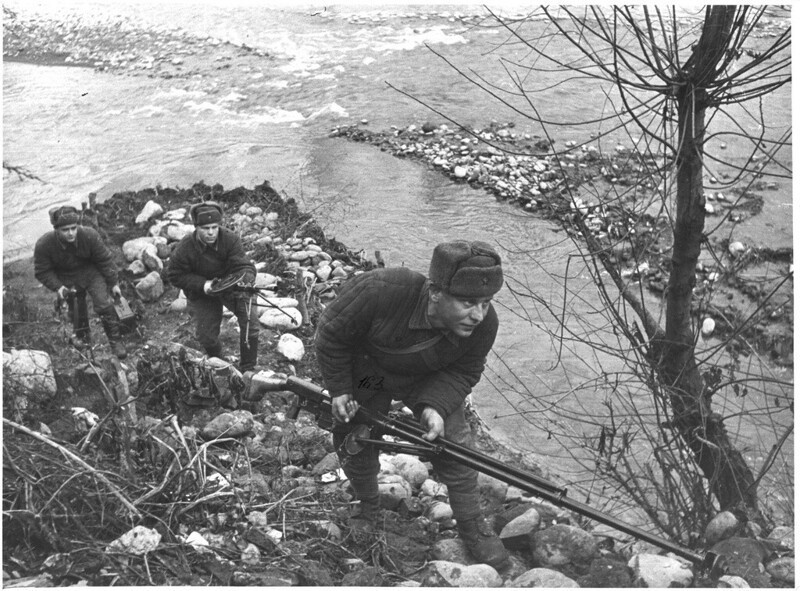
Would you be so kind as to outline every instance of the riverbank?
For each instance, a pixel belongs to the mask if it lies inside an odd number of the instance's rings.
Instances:
[[[135,68],[131,66],[142,62],[137,59],[131,60],[125,60],[124,64],[129,64],[129,66],[121,65],[118,69],[114,68],[105,71],[115,74],[130,73],[138,72],[138,75],[148,76],[155,71],[159,72],[159,76],[163,75],[166,78],[183,76],[188,72],[192,72],[192,76],[199,75],[192,64],[191,67],[185,67],[185,63],[172,63],[172,59],[169,56],[169,50],[167,53],[158,57],[158,64],[154,66],[154,70],[149,70],[142,68]],[[317,534],[313,535],[309,534],[308,537],[303,537],[304,534],[297,539],[302,540],[304,547],[299,548],[295,545],[284,546],[284,550],[289,549],[289,556],[282,554],[272,554],[274,548],[268,545],[265,551],[271,560],[279,556],[281,560],[291,560],[292,556],[309,550],[312,554],[323,551],[319,547],[326,548],[330,546],[330,542],[325,537],[322,542],[318,540],[322,538]],[[234,69],[241,64],[243,66],[242,71],[246,73],[242,75],[257,77],[261,72],[257,70],[249,70],[244,66],[251,65],[255,68],[262,60],[256,60],[256,63],[249,61],[248,53],[239,54],[237,50],[230,50],[235,52],[230,55],[238,56],[230,62],[215,64],[212,59],[212,64],[201,64],[205,73],[213,71],[216,66],[225,67],[227,72],[229,63]],[[269,435],[264,436],[272,443],[272,438],[279,439],[279,436],[274,434],[282,430],[287,433],[294,434],[290,421],[282,421],[277,418],[272,418],[265,422],[262,417],[258,417],[258,421],[256,421],[259,436],[269,431]],[[311,519],[311,514],[307,513],[308,510],[307,500],[300,499],[296,501],[296,506],[292,507],[293,511],[296,507],[298,511],[297,515],[293,513],[289,515],[289,521],[290,529],[295,528],[294,532],[297,533],[302,526],[297,523],[305,523],[305,519]],[[338,582],[338,576],[342,576],[342,580],[344,581],[343,575],[346,564],[352,565],[346,568],[351,568],[354,563],[347,563],[346,561],[353,558],[348,553],[356,552],[351,547],[347,546],[347,542],[341,544],[344,548],[341,555],[336,556],[337,560],[325,564],[335,564],[330,572],[333,572]],[[173,330],[169,322],[163,322],[167,317],[167,313],[160,309],[166,306],[167,300],[164,300],[163,304],[155,308],[155,312],[152,316],[153,322],[148,330],[152,330],[152,334],[156,335],[163,330]],[[305,364],[291,363],[282,357],[275,357],[275,368],[291,372],[290,365],[294,366],[295,370],[299,370],[300,374],[307,377],[309,374],[304,372],[302,365]],[[237,553],[239,549],[236,544],[242,541],[232,536],[225,540],[225,544],[220,544],[228,554],[225,556],[232,557],[241,557]],[[190,343],[192,338],[191,333],[191,327],[187,322],[183,322],[183,324],[175,329],[179,337],[179,342]],[[63,363],[68,372],[73,368],[77,366],[81,366],[85,369],[83,358],[77,356],[66,358]],[[49,327],[45,327],[45,330],[39,333],[42,347],[53,346],[52,332]],[[310,453],[303,455],[304,461],[308,463],[302,466],[311,465],[313,459],[317,459],[319,452],[319,448],[314,444],[308,446]],[[631,278],[635,279],[633,272],[635,270],[637,274],[645,273],[645,280],[649,279],[646,273],[647,269],[639,269],[638,263],[635,265],[628,261],[626,263],[626,270],[631,271]],[[226,346],[227,350],[235,350],[236,335],[232,332],[226,332]],[[195,179],[196,178],[219,178],[219,175],[212,171],[204,171],[199,175],[187,175],[187,178]],[[293,474],[292,478],[306,484],[308,480],[299,480],[297,477],[301,479],[309,477],[307,473],[299,471],[292,472],[294,468],[287,469]],[[159,147],[158,151],[159,157],[157,168],[162,171],[162,162],[160,159],[166,154],[174,154],[169,149],[162,149]],[[542,198],[543,206],[541,209],[537,209],[534,215],[547,215],[548,208],[547,203],[548,198]],[[253,140],[254,144],[250,146],[246,141],[244,149],[255,151],[261,149],[260,139]],[[280,414],[286,406],[278,399],[269,401]],[[221,96],[228,94],[229,86],[224,83],[215,88],[215,92],[219,92]],[[213,505],[210,507],[219,513],[223,513],[226,509],[225,502],[220,502],[219,505]],[[402,118],[398,118],[398,124],[402,126],[393,131],[384,133],[392,135],[397,131],[408,128]],[[289,487],[293,484],[291,478],[282,483],[277,483],[275,489],[278,490],[284,486]],[[243,521],[238,520],[238,516],[232,514],[231,518],[233,523],[241,530]],[[43,302],[45,306],[39,314],[44,313],[49,319],[49,307],[52,302]],[[327,518],[324,513],[316,513],[312,511],[314,520],[323,520]],[[154,180],[151,184],[141,185],[134,183],[121,183],[121,186],[152,186],[156,184]],[[398,521],[398,527],[400,530],[409,528],[408,521]],[[449,175],[451,171],[448,168],[446,179],[457,179],[462,178],[455,175],[455,168],[452,168],[453,176]],[[61,406],[56,406],[51,409],[54,413],[67,414]],[[28,290],[21,290],[19,300],[21,302],[27,299]],[[164,128],[168,128],[170,135],[174,133],[174,129],[172,125],[173,120],[171,118],[169,122]],[[26,285],[31,289],[31,293],[41,289],[33,282]],[[169,354],[160,349],[157,351],[151,350],[156,356],[160,353],[164,355],[164,358],[169,358]],[[398,559],[397,554],[402,554],[401,551],[396,554],[390,554],[387,559],[389,561],[394,561]],[[453,159],[452,154],[445,154],[444,162],[449,164]],[[214,128],[225,127],[220,125],[216,124],[216,117],[206,117],[204,114],[204,118],[210,120],[215,120]],[[445,172],[444,167],[431,163],[433,169]],[[301,458],[297,453],[297,449],[287,450],[286,454],[295,453],[294,458]],[[226,465],[227,459],[221,453],[219,465]],[[104,84],[119,84],[123,81],[120,77],[112,82],[107,82]],[[307,571],[313,575],[316,571],[311,566],[306,566]],[[279,451],[272,456],[282,458],[287,457]],[[80,36],[76,36],[70,41],[80,44]],[[517,132],[512,128],[508,129],[506,125],[505,127],[509,134],[514,134]],[[272,339],[264,345],[270,347],[276,344]],[[102,184],[92,182],[86,185],[92,185],[92,188],[87,190],[94,190],[94,185],[99,186]],[[82,562],[79,568],[72,571],[73,573],[78,572],[84,572],[79,570],[85,566]],[[85,158],[86,162],[95,162],[99,159],[93,158]],[[216,54],[204,53],[208,58],[215,58]],[[207,144],[207,142],[203,141],[190,142],[183,143]],[[742,303],[746,305],[750,305],[749,300],[742,298]],[[279,498],[270,497],[270,502],[279,502]],[[65,342],[63,339],[60,341],[55,341],[63,348]],[[439,134],[432,132],[429,137],[438,138]],[[238,95],[231,93],[232,100],[238,100]],[[257,450],[259,459],[262,458],[263,450]],[[156,445],[152,440],[148,440],[151,442],[144,446],[147,448],[151,445]],[[469,181],[461,179],[460,181],[465,187]],[[64,27],[59,23],[51,23],[55,27]],[[142,117],[137,117],[137,124],[141,125]],[[271,173],[267,175],[255,178],[271,178]],[[162,480],[156,477],[152,482],[160,483]],[[131,335],[132,342],[136,343],[136,335]],[[574,215],[574,212],[564,211],[565,215]],[[236,163],[231,166],[226,167],[232,170],[236,168]],[[222,578],[218,578],[213,581],[218,582],[227,580]],[[146,37],[144,31],[139,32],[144,40]],[[327,502],[327,498],[322,501],[322,504],[328,507]],[[215,153],[212,157],[216,160],[221,160]],[[747,284],[748,289],[753,289],[754,284]],[[143,568],[142,563],[136,563],[137,568]],[[325,574],[320,574],[319,580],[324,580]],[[84,34],[92,35],[91,30],[86,30]],[[228,51],[231,47],[225,46],[222,51]],[[51,161],[60,161],[60,158],[50,158]],[[265,579],[261,579],[261,583],[265,584],[269,581]],[[353,259],[354,263],[360,260],[360,256]],[[240,494],[238,488],[231,494]],[[506,199],[508,198],[498,194],[499,199]],[[224,570],[218,572],[223,577],[225,576]],[[415,557],[419,558],[421,554],[414,552]],[[361,241],[349,241],[354,244],[358,244]],[[396,262],[398,259],[392,256],[392,262]],[[727,256],[724,250],[720,251],[723,256]],[[192,498],[194,500],[201,498],[199,495]],[[545,160],[546,164],[550,165],[546,158],[539,158]],[[175,50],[180,53],[180,47],[176,47]],[[83,190],[75,193],[78,194],[84,194]],[[270,472],[267,470],[258,470],[259,474],[264,471]],[[135,80],[138,85],[143,80]],[[181,137],[179,133],[175,133],[175,137]],[[547,156],[546,151],[539,156]],[[99,398],[103,394],[95,392]],[[308,541],[313,539],[318,541],[308,543]],[[143,140],[140,145],[144,145],[147,141]],[[132,135],[129,137],[136,137],[138,141],[139,136]],[[401,548],[401,545],[391,547],[394,548]],[[30,43],[36,43],[35,37]],[[197,584],[201,584],[206,581],[201,580]],[[191,125],[198,125],[193,120]],[[71,136],[71,134],[64,134],[64,137]],[[126,149],[131,142],[126,142]],[[492,159],[497,154],[490,154]],[[426,529],[426,536],[431,532]],[[164,558],[163,554],[159,553],[159,557]],[[171,186],[174,183],[163,183]],[[770,191],[772,190],[765,187],[765,191]],[[630,256],[623,252],[620,255]],[[496,163],[492,163],[492,167],[496,167]],[[305,583],[308,579],[300,579]],[[316,581],[311,580],[308,584],[311,584]],[[102,52],[97,54],[102,58]],[[180,498],[180,495],[175,495],[175,498]],[[146,579],[141,579],[141,582],[146,582]],[[435,130],[440,126],[434,125]],[[97,65],[98,68],[104,67],[101,65]],[[28,441],[23,439],[22,444]],[[102,340],[101,342],[100,350],[102,350]],[[279,169],[279,164],[274,167]],[[94,37],[99,40],[102,37]],[[62,63],[66,63],[66,60],[62,60]],[[499,127],[497,131],[503,131]],[[611,177],[605,181],[611,181]],[[498,236],[503,235],[499,231]],[[148,313],[147,318],[152,317]],[[265,359],[270,360],[269,355]],[[155,434],[160,438],[161,434]],[[161,468],[168,464],[162,464]],[[163,472],[158,474],[159,476],[163,475]],[[202,563],[202,559],[196,561]],[[180,157],[186,159],[182,154]],[[362,129],[360,126],[355,129]],[[258,502],[260,502],[264,499],[259,499]],[[598,583],[595,580],[595,587]],[[102,64],[102,59],[98,60]],[[419,143],[424,145],[424,141]],[[227,184],[227,180],[222,181]],[[566,231],[571,231],[568,227]],[[248,454],[251,449],[247,449]],[[378,548],[383,548],[383,546],[378,546]],[[80,123],[83,125],[85,120]],[[35,330],[31,333],[36,334]],[[326,555],[325,560],[329,559]],[[47,39],[45,36],[41,39]],[[264,59],[270,59],[265,56]],[[572,146],[574,149],[578,146]],[[306,513],[300,513],[301,510]],[[371,132],[374,133],[382,133],[380,132]],[[264,158],[262,153],[261,159]],[[757,200],[752,203],[756,204]],[[428,137],[427,133],[424,137]],[[274,466],[270,465],[270,469]],[[471,157],[471,154],[466,155]],[[129,212],[132,213],[139,213],[137,212]],[[288,278],[291,279],[291,274]],[[227,502],[227,499],[222,500]],[[281,515],[278,512],[278,517]],[[397,579],[392,579],[393,582]],[[337,157],[339,153],[337,150]],[[338,504],[337,507],[341,508]],[[429,544],[426,548],[430,547]],[[574,151],[577,153],[577,149]],[[241,533],[239,530],[237,533]],[[149,118],[147,121],[150,122]]]
[[[137,316],[137,329],[126,338],[130,356],[121,364],[113,359],[94,319],[94,348],[80,351],[69,346],[69,327],[52,309],[52,294],[35,283],[29,261],[4,266],[4,351],[37,349],[50,354],[57,390],[48,395],[15,389],[12,382],[4,382],[5,416],[15,419],[3,430],[13,469],[4,471],[4,500],[12,512],[47,501],[75,506],[72,516],[58,517],[41,508],[44,527],[11,517],[4,526],[4,556],[15,558],[15,579],[60,584],[81,579],[91,584],[242,584],[402,586],[456,584],[472,564],[455,535],[445,496],[421,463],[387,455],[382,475],[383,531],[365,539],[345,525],[352,497],[338,470],[328,434],[303,413],[296,422],[286,417],[291,398],[285,391],[249,399],[227,362],[210,364],[196,350],[191,321],[175,288],[161,284],[159,268],[167,260],[177,232],[186,231],[186,205],[210,197],[225,204],[226,218],[239,233],[264,285],[299,325],[272,325],[262,318],[259,366],[274,376],[296,375],[319,382],[311,341],[318,313],[343,280],[379,265],[331,239],[290,199],[284,200],[266,183],[250,190],[198,184],[189,189],[154,189],[120,194],[85,211],[84,222],[103,232],[122,271],[121,286]],[[506,569],[472,572],[472,585],[578,583],[582,586],[633,586],[637,581],[661,587],[672,581],[703,586],[706,580],[671,557],[652,565],[653,549],[601,526],[585,532],[577,516],[491,478],[481,478],[482,503],[514,556]],[[150,564],[145,579],[137,559],[119,563],[103,549],[130,526],[103,488],[109,487],[146,517],[137,536],[153,536],[152,555],[173,560]],[[83,481],[34,435],[39,433],[102,468],[106,481]],[[479,450],[541,474],[520,456],[494,442],[473,415]],[[20,498],[12,481],[35,467],[49,476]],[[771,557],[784,564],[782,541],[775,537],[759,538]],[[225,321],[222,336],[225,351],[235,353],[238,341],[236,327]],[[200,479],[175,479],[182,472],[190,473],[200,452],[209,474]],[[105,511],[83,512],[96,494],[105,499]],[[293,354],[281,346],[287,335],[296,341]],[[741,551],[732,537],[727,551]],[[654,572],[668,569],[669,581]],[[215,389],[195,385],[214,381]],[[447,564],[462,565],[458,575]],[[7,365],[4,380],[15,374]]]
[[[371,144],[398,157],[420,160],[454,181],[485,190],[499,200],[514,203],[530,214],[554,219],[567,233],[576,234],[576,218],[582,218],[602,246],[612,251],[612,262],[619,265],[629,285],[644,287],[656,301],[663,297],[670,266],[671,232],[666,217],[656,208],[631,216],[632,201],[645,202],[652,189],[647,175],[664,163],[640,155],[633,146],[620,145],[601,152],[588,137],[583,145],[572,141],[551,145],[542,138],[523,133],[506,124],[493,124],[477,130],[475,136],[434,124],[398,122],[395,128],[376,132],[362,125],[334,127],[333,136]],[[756,175],[752,183],[747,179],[729,191],[713,189],[727,180],[709,178],[707,225],[716,228],[699,263],[695,304],[698,326],[713,322],[714,330],[704,336],[729,342],[728,350],[736,356],[749,354],[751,350],[778,365],[793,368],[793,248],[770,243],[769,236],[742,241],[731,237],[737,228],[760,215],[779,185]],[[110,75],[139,76],[211,81],[212,93],[226,94],[217,81],[218,72],[240,72],[241,79],[266,80],[277,58],[249,46],[191,34],[171,26],[147,27],[131,15],[87,14],[58,20],[17,14],[4,7],[4,59],[37,63],[87,66]],[[624,195],[622,201],[603,197],[609,188]],[[244,97],[233,92],[229,100],[238,104]],[[315,18],[341,20],[330,13]],[[248,152],[258,153],[263,147],[255,144]],[[470,17],[453,17],[468,25]],[[573,201],[566,190],[571,187],[577,199]],[[190,108],[212,108],[205,103]]]
[[[423,126],[409,125],[376,132],[354,125],[334,128],[330,136],[371,144],[397,157],[418,160],[457,183],[466,183],[533,214],[555,220],[566,232],[579,237],[579,225],[586,227],[597,247],[610,253],[610,262],[620,268],[622,277],[632,285],[639,284],[658,300],[665,292],[671,264],[672,229],[660,203],[641,213],[641,204],[653,190],[652,179],[664,163],[620,144],[611,152],[600,152],[591,139],[584,144],[551,145],[550,141],[515,132],[513,125],[493,124],[481,129],[461,130],[426,122]],[[707,223],[717,226],[699,260],[693,312],[704,327],[702,336],[728,340],[727,350],[735,356],[756,353],[783,367],[793,367],[793,248],[745,243],[728,238],[736,225],[760,214],[765,202],[764,193],[777,190],[778,185],[757,177],[727,191],[707,192]]]
[[[71,18],[66,21],[21,16],[4,6],[3,31],[3,60],[43,65],[59,65],[92,68],[100,72],[167,78],[191,78],[207,70],[209,64],[218,69],[237,67],[243,67],[248,63],[254,67],[270,58],[266,53],[243,44],[237,45],[211,37],[199,37],[166,25],[159,28],[145,28],[132,20],[104,20]]]

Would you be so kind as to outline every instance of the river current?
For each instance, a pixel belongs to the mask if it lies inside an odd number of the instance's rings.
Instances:
[[[548,302],[561,302],[565,295],[559,277],[569,272],[573,283],[566,319],[588,330],[599,299],[571,241],[555,225],[450,179],[416,162],[398,159],[369,146],[327,136],[333,126],[356,124],[375,130],[448,121],[421,103],[477,128],[494,121],[516,123],[515,132],[541,136],[543,130],[488,96],[437,56],[503,85],[500,58],[530,58],[524,50],[504,44],[509,34],[477,17],[486,13],[478,6],[302,6],[269,9],[254,3],[221,4],[93,2],[77,3],[6,2],[12,10],[55,18],[134,22],[153,29],[174,28],[264,50],[272,57],[259,64],[222,69],[206,63],[199,76],[166,79],[98,72],[88,68],[58,67],[4,62],[3,160],[34,172],[43,183],[5,174],[3,186],[4,260],[29,256],[36,237],[48,229],[46,209],[60,203],[79,204],[92,191],[102,200],[116,192],[156,186],[189,186],[200,180],[230,188],[260,184],[264,180],[314,214],[328,234],[371,257],[379,249],[389,265],[404,265],[425,272],[434,244],[460,238],[482,239],[499,246],[509,278]],[[556,326],[531,300],[519,300],[505,289],[496,299],[502,327],[485,376],[473,395],[477,408],[499,438],[539,458],[547,468],[569,480],[581,477],[543,424],[553,406],[574,405],[557,420],[584,414],[596,416],[604,400],[570,400],[563,394],[610,362],[577,345],[563,350],[546,334]],[[763,214],[737,227],[737,239],[773,246],[792,245],[791,180],[784,180],[767,196]],[[576,82],[561,84],[536,96],[536,108],[560,121],[586,120],[609,105],[599,88]],[[775,440],[775,423],[738,423],[736,432],[755,467]],[[791,118],[791,89],[783,89],[773,100],[765,121],[746,124],[777,126]],[[558,143],[585,140],[596,129],[587,126],[549,130]],[[745,148],[729,140],[725,156],[733,163],[744,158]],[[549,49],[555,52],[569,51],[554,36]],[[624,136],[611,136],[607,144],[630,143]],[[777,379],[791,379],[780,368],[771,368]],[[392,86],[418,98],[414,101]]]

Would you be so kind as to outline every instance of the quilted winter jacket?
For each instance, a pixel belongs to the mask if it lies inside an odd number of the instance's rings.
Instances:
[[[62,241],[55,230],[48,232],[38,239],[34,248],[34,275],[42,284],[52,291],[56,291],[65,284],[64,279],[76,274],[91,266],[95,266],[105,279],[108,286],[112,287],[118,284],[118,272],[111,253],[96,230],[90,227],[78,226],[76,241],[72,244]]]
[[[233,231],[221,227],[214,247],[202,243],[196,236],[196,231],[184,237],[172,253],[168,267],[167,276],[171,284],[183,290],[188,300],[197,299],[204,296],[203,286],[207,280],[223,277],[246,270],[245,281],[253,282],[256,273],[254,265],[245,254],[239,236]]]
[[[319,320],[315,346],[325,385],[333,396],[351,393],[359,403],[375,395],[390,395],[416,409],[422,406],[431,406],[444,418],[456,410],[480,379],[485,366],[486,357],[495,340],[498,324],[496,312],[490,307],[483,321],[467,339],[431,327],[427,317],[429,284],[424,276],[405,268],[373,270],[354,277],[345,284],[338,296],[326,309]]]

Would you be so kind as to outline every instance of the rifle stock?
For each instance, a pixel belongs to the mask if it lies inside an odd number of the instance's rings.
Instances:
[[[496,459],[443,438],[430,442],[422,438],[426,431],[417,424],[409,421],[391,418],[360,407],[354,418],[354,423],[367,426],[352,430],[344,449],[351,454],[357,453],[366,445],[376,445],[410,453],[440,454],[471,468],[526,491],[540,498],[645,541],[692,562],[704,571],[716,576],[724,569],[721,557],[711,552],[703,554],[698,553],[599,511],[584,503],[568,498],[567,489],[531,473],[509,465]],[[301,409],[312,413],[320,426],[329,431],[334,424],[331,412],[331,400],[327,391],[313,383],[292,376],[285,379],[273,379],[269,384],[263,383],[262,390],[288,390],[297,395],[297,400],[286,416],[295,419]],[[407,445],[380,440],[382,434],[388,434],[407,441]],[[371,439],[373,429],[379,435],[377,439]]]

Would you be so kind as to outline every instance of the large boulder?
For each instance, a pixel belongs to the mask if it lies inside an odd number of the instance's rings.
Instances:
[[[267,308],[259,317],[260,323],[267,328],[285,330],[297,330],[302,324],[302,314],[295,308],[283,308],[279,309],[273,308]]]
[[[289,333],[285,333],[280,337],[276,347],[276,351],[288,360],[296,362],[301,361],[305,354],[305,350],[303,342],[297,337]]]
[[[784,556],[771,561],[765,565],[766,570],[774,580],[776,580],[782,584],[787,584],[793,587],[795,582],[795,559],[791,556]]]
[[[160,230],[160,235],[164,237],[171,242],[176,242],[181,240],[186,236],[194,232],[195,227],[191,224],[188,224],[177,221],[172,221],[165,224]]]
[[[534,532],[531,538],[533,549],[533,557],[537,565],[547,567],[564,565],[570,563],[588,563],[594,558],[598,548],[597,540],[589,533],[577,527],[563,524],[558,524],[546,529]]]
[[[795,546],[795,541],[794,528],[787,526],[776,526],[770,533],[767,539],[771,542],[776,543],[782,548],[788,550],[794,550]]]
[[[504,526],[499,536],[505,547],[515,550],[527,550],[530,545],[530,541],[533,535],[539,528],[541,520],[539,513],[535,508],[529,508],[525,513],[515,518]]]
[[[426,466],[418,457],[408,454],[397,454],[391,457],[390,461],[394,466],[397,473],[401,475],[417,490],[428,478],[429,472]]]
[[[145,236],[132,239],[125,242],[122,246],[123,255],[128,262],[132,262],[135,260],[140,259],[143,251],[148,245],[155,245],[156,247],[160,244],[166,244],[167,238],[150,236]]]
[[[750,538],[732,537],[719,542],[712,547],[711,551],[726,558],[727,574],[743,577],[752,587],[766,587],[769,583],[769,576],[765,574],[763,563],[770,553],[765,544],[761,541]]]
[[[237,410],[232,412],[222,413],[207,423],[201,430],[201,436],[207,440],[211,440],[221,438],[231,438],[243,436],[251,433],[254,426],[254,419],[252,413],[242,410]]]
[[[378,485],[381,505],[388,509],[394,510],[399,506],[401,499],[412,497],[412,489],[410,484],[401,476],[397,474],[380,474],[378,480]]]
[[[690,567],[684,562],[672,557],[653,554],[639,554],[632,557],[628,563],[628,567],[633,571],[634,580],[642,583],[647,587],[652,588],[689,587],[693,580],[693,573]]]
[[[55,396],[57,389],[56,381],[50,356],[46,352],[26,349],[3,351],[3,395],[22,393],[43,396],[47,398]]]
[[[446,538],[436,541],[431,548],[431,559],[466,565],[470,565],[475,562],[465,544],[461,538]]]
[[[152,302],[158,300],[164,292],[164,285],[161,276],[158,272],[152,271],[136,284],[135,289],[139,297],[146,302]]]
[[[741,529],[742,524],[732,512],[728,511],[723,511],[715,516],[706,527],[705,536],[708,544],[712,545],[724,539],[731,537]]]
[[[504,587],[547,588],[579,588],[578,583],[561,573],[557,571],[546,568],[533,568],[506,583]]]
[[[276,276],[269,273],[263,272],[257,272],[254,283],[254,287],[261,288],[268,288],[273,287],[277,285],[278,279]],[[296,306],[297,302],[293,305]]]
[[[157,246],[154,243],[146,246],[141,252],[140,259],[147,269],[151,271],[161,272],[164,268],[164,264],[159,255]]]
[[[624,588],[629,588],[634,586],[630,570],[625,563],[607,558],[602,557],[592,561],[588,573],[579,577],[577,581],[581,587]]]
[[[441,522],[449,520],[453,518],[453,511],[451,506],[446,502],[434,500],[427,508],[426,515],[431,522]]]
[[[161,205],[150,199],[145,205],[142,210],[137,216],[135,220],[135,224],[142,224],[161,215],[164,211]]]
[[[483,588],[502,587],[503,582],[498,572],[490,566],[485,564],[477,564],[469,566],[446,561],[434,560],[426,565],[421,583],[423,587],[439,587],[443,586],[456,587],[479,587]]]
[[[423,497],[442,497],[444,498],[448,496],[448,490],[446,485],[429,478],[424,481],[420,488],[420,495]]]

